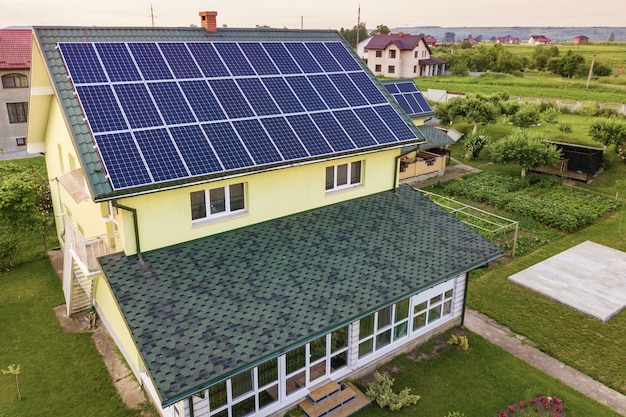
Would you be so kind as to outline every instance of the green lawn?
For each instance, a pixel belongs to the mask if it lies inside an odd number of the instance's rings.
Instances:
[[[10,364],[21,364],[20,386],[23,399],[18,400],[15,379],[12,375],[0,374],[0,417],[74,416],[78,417],[129,416],[138,416],[137,412],[127,409],[116,392],[110,377],[89,333],[63,333],[52,308],[64,303],[61,282],[47,259],[26,263],[8,272],[0,272],[0,368],[6,370]]]
[[[460,411],[467,417],[495,417],[497,412],[509,405],[539,395],[555,395],[563,398],[568,417],[600,417],[619,416],[619,414],[598,403],[593,401],[555,379],[547,375],[473,333],[469,333],[469,351],[463,351],[456,347],[445,346],[429,360],[417,361],[411,358],[422,352],[431,355],[436,344],[432,342],[420,347],[410,355],[400,355],[381,368],[395,379],[394,392],[410,386],[413,394],[419,394],[421,398],[417,405],[404,408],[396,412],[392,412],[387,409],[382,410],[374,403],[354,415],[358,417],[381,416],[415,417],[445,417],[450,411]],[[447,338],[447,333],[442,340]]]

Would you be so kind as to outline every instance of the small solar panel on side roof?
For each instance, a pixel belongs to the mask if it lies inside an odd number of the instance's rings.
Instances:
[[[397,87],[396,84],[390,83],[386,84],[383,84],[383,85],[387,91],[391,94],[395,94],[399,92]]]
[[[282,43],[264,42],[262,45],[268,53],[275,64],[278,68],[282,74],[298,74],[303,72],[296,63],[290,54]]]
[[[402,94],[402,96],[407,102],[410,106],[413,114],[419,114],[424,112],[424,111],[418,102],[415,97],[415,93],[405,93],[407,94]],[[396,98],[400,97],[400,95],[397,95]]]
[[[187,44],[192,54],[199,66],[205,77],[216,77],[229,76],[230,73],[216,51],[211,43],[192,42]]]
[[[402,94],[394,94],[393,96],[400,106],[408,115],[415,114],[413,107],[410,104]]]
[[[145,80],[163,80],[172,79],[173,77],[160,51],[157,47],[156,43],[129,43],[128,45],[137,64]]]
[[[415,98],[421,106],[424,112],[433,112],[432,108],[425,98],[424,98],[422,93],[421,92],[414,94]]]
[[[413,82],[402,82],[396,84],[399,91],[400,92],[404,93],[409,92],[414,92],[418,90]]]
[[[108,81],[105,73],[101,66],[93,44],[89,43],[60,43],[59,47],[64,60],[69,70],[72,80],[74,84],[107,82]]]
[[[223,168],[212,149],[208,141],[205,137],[199,125],[183,126],[170,128],[170,132],[192,176],[193,175],[199,175],[223,171]]]
[[[106,71],[111,82],[120,82],[137,81],[141,80],[141,76],[138,71],[125,44],[121,43],[96,43],[95,46]]]
[[[256,75],[254,70],[249,63],[236,43],[215,42],[214,45],[216,49],[226,64],[230,72],[235,76]]]

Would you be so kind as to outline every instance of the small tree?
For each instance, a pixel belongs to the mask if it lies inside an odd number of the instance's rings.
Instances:
[[[4,368],[2,371],[3,374],[10,374],[15,376],[18,395],[18,397],[20,400],[22,399],[19,384],[19,379],[18,377],[21,372],[20,365],[10,364],[6,370]]]
[[[546,108],[546,109],[542,114],[541,116],[543,120],[546,124],[546,132],[547,130],[549,125],[557,125],[558,123],[558,118],[560,114],[560,110],[555,106],[550,106]]]
[[[465,155],[466,159],[477,159],[481,150],[489,143],[490,137],[483,129],[475,133],[471,133],[466,136],[464,140],[465,150]]]
[[[521,177],[525,177],[526,171],[541,166],[555,167],[561,156],[561,152],[555,145],[547,143],[543,134],[520,129],[516,129],[510,134],[490,145],[490,152],[493,163],[517,163],[522,167]]]
[[[478,124],[486,125],[485,124],[495,123],[501,109],[483,97],[476,95],[468,95],[463,104],[463,115],[466,121],[474,124],[472,131],[475,134],[478,130]]]
[[[387,26],[383,24],[379,24],[371,33],[372,34],[387,34],[391,33],[391,31],[388,26]]]
[[[510,119],[513,124],[523,129],[535,125],[539,124],[541,119],[539,111],[537,105],[531,104],[523,104],[520,108]]]
[[[616,151],[626,143],[626,125],[623,124],[611,119],[595,120],[589,128],[588,132],[594,141],[604,144],[605,146],[616,145]]]

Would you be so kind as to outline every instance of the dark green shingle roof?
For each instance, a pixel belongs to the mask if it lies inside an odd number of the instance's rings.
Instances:
[[[167,405],[262,359],[277,355],[320,334],[351,322],[368,313],[448,278],[472,269],[500,256],[498,248],[408,186],[401,186],[396,192],[389,191],[313,210],[144,254],[145,265],[141,266],[136,256],[127,257],[120,253],[100,258],[100,262],[143,358],[163,401]]]
[[[456,143],[444,130],[436,128],[432,126],[428,125],[422,125],[417,127],[422,133],[426,138],[426,143],[419,146],[420,148],[425,150],[430,149],[452,145]]]
[[[217,32],[209,32],[201,28],[155,28],[57,27],[34,27],[35,38],[40,46],[53,82],[53,87],[57,93],[87,179],[95,201],[107,200],[196,183],[211,181],[222,177],[247,173],[257,171],[257,168],[246,168],[146,185],[120,190],[114,190],[108,178],[83,115],[79,102],[76,97],[63,60],[57,46],[61,42],[157,42],[248,41],[336,41],[345,42],[337,31],[323,30],[236,29],[219,28]],[[403,143],[389,143],[369,150],[373,151],[398,147],[410,142],[420,143],[424,141],[420,132],[414,128],[410,120],[385,90],[381,90],[415,134],[417,139],[408,140]],[[359,63],[373,81],[377,84],[376,79],[354,53],[355,62]],[[355,150],[335,153],[335,157],[347,156],[361,151]],[[292,160],[263,169],[293,165]],[[328,154],[306,158],[310,160],[327,158]]]

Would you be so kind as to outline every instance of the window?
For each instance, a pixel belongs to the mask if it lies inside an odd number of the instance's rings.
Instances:
[[[24,137],[17,137],[16,140],[16,145],[19,146],[25,146],[26,144],[26,138]]]
[[[361,319],[359,323],[359,357],[365,356],[382,348],[402,338],[408,336],[409,299],[407,298],[393,305],[388,306],[380,310]]]
[[[417,66],[413,66],[413,72],[416,73],[417,73]]]
[[[375,50],[375,55],[377,58],[381,58],[382,56],[382,50],[377,50],[376,52]]]
[[[10,73],[2,76],[2,84],[4,88],[24,88],[28,87],[28,80],[26,75],[15,73]]]
[[[244,212],[245,206],[244,184],[240,183],[224,187],[220,187],[207,190],[192,192],[190,195],[192,220],[198,220],[222,216],[231,213],[240,212]]]
[[[395,73],[395,66],[391,65],[389,66],[388,67],[388,73],[392,74]]]
[[[326,183],[325,188],[327,191],[341,189],[350,187],[361,184],[362,178],[362,161],[354,161],[356,162],[327,167],[326,170]]]
[[[375,72],[381,72],[382,70],[382,65],[380,64],[376,64],[375,67]]]
[[[24,102],[19,103],[7,103],[7,107],[9,118],[9,123],[23,123],[27,122],[28,107],[28,103]]]
[[[390,50],[389,51],[389,58],[393,59],[396,58],[396,50],[394,49]]]
[[[452,315],[452,305],[453,289],[451,285],[447,285],[448,289],[435,295],[429,295],[429,298],[421,301],[414,306],[413,311],[413,331],[417,332],[440,319]]]
[[[418,51],[415,51],[414,54],[414,58],[418,58]]]

